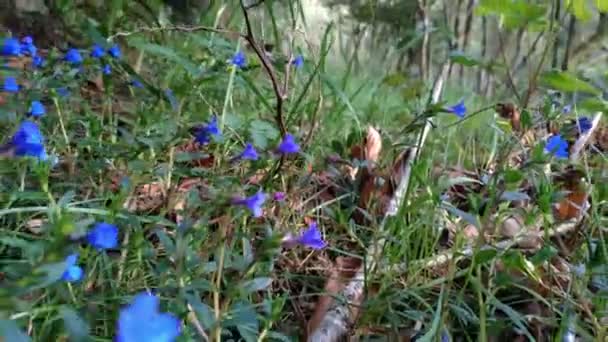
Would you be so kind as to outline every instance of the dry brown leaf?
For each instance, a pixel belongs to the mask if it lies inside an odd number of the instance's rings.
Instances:
[[[351,257],[338,257],[330,273],[325,285],[324,292],[326,293],[319,298],[316,304],[315,310],[308,323],[307,330],[307,334],[317,329],[325,314],[332,304],[334,296],[340,293],[345,286],[354,276],[362,263],[362,259]],[[351,310],[356,310],[356,307],[351,307]],[[356,314],[349,317],[356,317]]]
[[[133,192],[124,203],[123,208],[133,213],[146,212],[156,210],[160,208],[165,203],[166,195],[164,188],[160,182],[154,182],[137,186]]]
[[[520,113],[519,109],[517,108],[515,104],[511,103],[498,103],[495,108],[499,116],[510,121],[512,129],[517,132],[521,130]]]
[[[381,137],[379,133],[376,129],[371,126],[368,126],[367,133],[364,143],[365,148],[364,153],[365,151],[364,157],[366,161],[373,162],[369,164],[375,164],[379,159],[382,148],[382,141]],[[368,167],[373,167],[373,165],[369,165]]]
[[[568,220],[580,217],[587,208],[588,193],[584,182],[584,173],[580,171],[571,168],[567,170],[562,174],[555,177],[555,182],[560,185],[563,190],[568,191],[568,194],[554,206],[554,216],[559,220]]]
[[[201,151],[201,145],[195,141],[191,140],[181,145],[176,147],[176,152],[191,153],[196,153]],[[203,158],[198,159],[194,159],[188,162],[188,164],[194,167],[209,168],[213,166],[215,160],[213,154]]]

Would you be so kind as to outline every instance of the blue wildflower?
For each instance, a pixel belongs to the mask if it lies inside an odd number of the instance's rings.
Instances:
[[[59,96],[63,98],[68,97],[70,94],[70,92],[68,88],[64,87],[60,87],[56,89]]]
[[[33,67],[38,68],[43,66],[45,62],[44,58],[38,55],[37,55],[32,58],[32,63]]]
[[[285,200],[286,196],[287,195],[283,192],[282,192],[278,191],[280,192],[275,192],[273,195],[273,200],[280,202]]]
[[[466,112],[466,108],[464,102],[464,100],[462,100],[456,104],[452,106],[447,107],[446,110],[447,111],[454,114],[460,118],[462,118],[465,116]]]
[[[194,129],[195,141],[202,145],[208,144],[211,140],[211,136],[217,136],[217,137],[221,136],[221,132],[218,126],[217,122],[217,118],[214,114],[211,119],[209,123],[201,126]]]
[[[61,279],[68,282],[73,282],[78,281],[82,278],[84,273],[82,268],[76,265],[78,258],[78,253],[74,253],[66,257],[65,261],[66,265],[66,269],[62,275]]]
[[[129,305],[120,310],[117,329],[117,342],[137,342],[141,341],[170,342],[175,340],[180,334],[180,322],[172,313],[159,313],[159,298],[146,292],[142,292],[135,296]]]
[[[566,114],[570,113],[572,109],[572,105],[569,104],[564,106],[563,106],[562,111],[565,115]]]
[[[15,78],[8,76],[10,77],[6,77],[4,81],[4,88],[3,86],[4,91],[9,92],[15,93],[19,91],[20,87]]]
[[[86,236],[87,242],[95,248],[99,250],[110,249],[115,248],[118,244],[118,227],[115,225],[103,222],[95,224],[93,228]]]
[[[37,48],[36,47],[33,43],[33,38],[30,36],[25,36],[21,41],[21,52],[28,55],[32,56],[36,56],[37,52]]]
[[[75,65],[82,63],[83,59],[78,50],[74,48],[70,48],[66,53],[64,59],[69,62]]]
[[[587,117],[583,116],[578,119],[578,126],[581,134],[583,134],[592,128],[592,124],[591,120]]]
[[[110,75],[112,71],[111,66],[109,64],[105,64],[102,68],[102,73],[105,75]]]
[[[257,152],[254,147],[251,143],[247,143],[244,149],[235,159],[253,160],[252,161],[258,160],[259,157]]]
[[[323,239],[321,233],[318,228],[316,222],[309,223],[308,229],[303,232],[298,236],[290,233],[285,236],[282,241],[283,247],[287,248],[291,248],[299,244],[316,250],[323,249],[327,244]]]
[[[304,60],[303,56],[302,55],[298,55],[292,62],[292,66],[293,64],[295,68],[301,68],[303,66]]]
[[[96,58],[100,58],[104,56],[105,55],[105,51],[103,47],[98,44],[95,44],[91,49],[91,54],[90,52],[91,57]]]
[[[326,242],[322,238],[321,232],[318,229],[316,222],[309,223],[308,229],[301,234],[298,240],[299,243],[305,246],[309,247],[313,249],[321,249],[326,246]]]
[[[34,100],[33,102],[32,100],[29,110],[29,114],[30,114],[35,117],[39,117],[44,115],[46,113],[44,105],[39,101],[38,100]]]
[[[21,41],[23,44],[27,44],[28,45],[33,44],[33,38],[30,36],[26,36],[24,37],[23,37]]]
[[[262,207],[266,199],[266,194],[260,190],[255,194],[249,197],[243,198],[233,198],[232,204],[246,206],[252,213],[253,217],[257,218],[262,216]]]
[[[22,122],[13,136],[11,142],[14,147],[14,152],[16,156],[30,156],[38,158],[40,160],[44,160],[48,159],[44,144],[44,139],[40,130],[36,123],[29,121]]]
[[[298,153],[300,149],[299,145],[296,143],[294,137],[290,134],[286,134],[283,139],[280,143],[277,148],[277,152],[281,154],[291,154]]]
[[[547,141],[544,149],[547,153],[555,155],[558,158],[568,158],[568,142],[559,135],[552,135]]]
[[[240,51],[234,54],[234,55],[231,59],[231,64],[232,64],[240,68],[242,68],[246,66],[246,57],[244,53]]]
[[[13,38],[5,38],[3,41],[1,49],[1,54],[7,56],[19,56],[21,53],[21,45],[17,39]]]
[[[144,87],[142,83],[138,80],[136,79],[132,79],[130,82],[131,85],[136,88],[142,88]]]
[[[118,58],[117,59],[121,57],[121,51],[119,46],[117,45],[119,44],[115,44],[109,49],[108,50],[108,54],[114,58]]]

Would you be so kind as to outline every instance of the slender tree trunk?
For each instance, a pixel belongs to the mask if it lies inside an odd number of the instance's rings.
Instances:
[[[523,27],[518,30],[515,40],[516,39],[514,51],[513,55],[511,59],[511,63],[510,67],[515,68],[517,64],[517,62],[520,58],[521,53],[521,49],[526,32],[525,27]]]
[[[569,69],[568,68],[569,58],[571,54],[571,50],[575,33],[576,19],[574,15],[570,15],[570,19],[568,28],[568,32],[564,54],[561,66],[561,70],[565,71]]]
[[[467,4],[465,25],[464,34],[462,40],[461,47],[463,52],[466,52],[469,44],[470,34],[472,26],[473,20],[473,10],[475,6],[475,0],[469,0],[468,4]],[[460,82],[464,81],[463,80],[464,74],[464,68],[460,68],[459,77]]]
[[[487,18],[484,16],[482,16],[482,22],[481,27],[482,25],[481,53],[481,60],[486,61],[487,49]],[[480,68],[478,69],[477,92],[480,93],[484,89],[483,85],[486,72],[484,68]]]
[[[462,6],[462,0],[457,0],[456,7],[453,11],[454,15],[453,26],[453,34],[454,36],[452,49],[459,51],[461,50],[460,39],[460,10]],[[462,70],[462,65],[457,65],[451,64],[448,76],[448,79],[451,75],[453,69],[455,71]]]
[[[558,34],[555,41],[553,45],[553,50],[551,67],[553,68],[557,68],[558,64],[558,58],[560,42],[560,35]],[[560,26],[561,26],[559,22],[560,18],[561,10],[561,0],[555,0],[555,7],[553,19],[556,24]]]
[[[428,76],[430,71],[430,67],[429,63],[430,59],[430,50],[429,52],[430,40],[429,33],[430,21],[428,15],[428,10],[427,5],[425,0],[419,0],[419,12],[421,19],[423,25],[422,26],[424,31],[423,35],[422,46],[420,55],[420,72],[421,76],[424,81],[428,80]]]

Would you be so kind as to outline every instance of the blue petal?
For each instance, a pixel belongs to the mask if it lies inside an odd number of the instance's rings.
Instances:
[[[115,248],[118,244],[118,229],[115,225],[103,222],[96,224],[93,228],[87,235],[86,239],[93,247],[99,250]]]
[[[568,142],[561,137],[561,135],[554,135],[549,138],[546,143],[545,147],[545,151],[559,158],[568,158]]]
[[[299,239],[299,242],[304,245],[314,249],[321,249],[326,246],[326,242],[322,238],[321,232],[317,229],[317,224],[313,222],[310,224],[308,229],[304,232],[302,234]]]
[[[82,268],[78,266],[71,266],[67,268],[63,274],[61,279],[68,282],[75,282],[81,280],[84,274],[84,272]]]
[[[45,114],[46,112],[44,106],[40,101],[35,100],[31,102],[31,105],[29,111],[30,114],[35,117],[39,117]]]
[[[461,101],[454,105],[447,108],[447,111],[452,113],[461,118],[462,118],[465,116],[466,112],[466,107],[464,103],[464,100],[461,100]]]
[[[108,51],[108,53],[114,58],[120,58],[121,56],[121,52],[120,47],[116,44],[115,43]]]
[[[6,77],[4,81],[4,91],[8,92],[12,92],[15,93],[19,91],[20,87],[15,78],[8,76],[10,77]]]
[[[290,134],[286,134],[285,136],[279,145],[277,149],[279,153],[286,154],[293,154],[299,152],[300,148],[298,144],[295,141],[294,137]]]
[[[580,128],[580,132],[584,134],[586,132],[591,129],[592,125],[592,124],[591,120],[587,117],[580,117],[578,120],[578,125]]]
[[[126,342],[137,342],[141,341],[164,342],[174,341],[180,335],[180,323],[178,319],[171,314],[158,312],[159,300],[155,295],[144,292],[134,297],[130,305],[122,309],[119,316],[118,325],[117,341]]]
[[[82,57],[77,49],[72,48],[67,51],[65,55],[65,60],[71,63],[76,65],[82,63],[83,60]]]
[[[2,45],[1,54],[7,56],[17,56],[21,54],[21,45],[19,41],[17,39],[13,38],[5,38]]]
[[[105,54],[103,47],[97,44],[96,44],[92,47],[91,52],[91,57],[96,58],[100,58],[104,56]]]

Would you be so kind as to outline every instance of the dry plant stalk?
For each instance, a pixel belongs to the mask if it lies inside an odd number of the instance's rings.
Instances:
[[[334,300],[331,306],[327,311],[316,327],[310,327],[312,331],[308,337],[308,341],[315,342],[327,342],[336,341],[348,332],[350,326],[355,319],[351,314],[351,305],[355,306],[362,301],[364,295],[365,281],[365,275],[374,270],[386,240],[381,236],[368,250],[368,263],[361,266],[346,286],[340,291],[340,295],[345,301]],[[431,128],[431,123],[428,119],[419,137],[418,144],[405,152],[404,158],[400,159],[400,165],[396,166],[402,178],[396,182],[397,187],[390,201],[386,212],[379,228],[379,236],[383,235],[384,227],[388,218],[396,215],[402,204],[408,188],[412,165],[422,147]],[[434,84],[431,99],[431,103],[438,103],[449,68],[449,63],[445,63]]]
[[[581,153],[585,148],[585,147],[589,142],[598,128],[601,120],[602,112],[597,112],[592,122],[592,127],[584,134],[579,137],[575,143],[573,147],[572,152],[570,155],[570,160],[575,162],[579,158]]]

